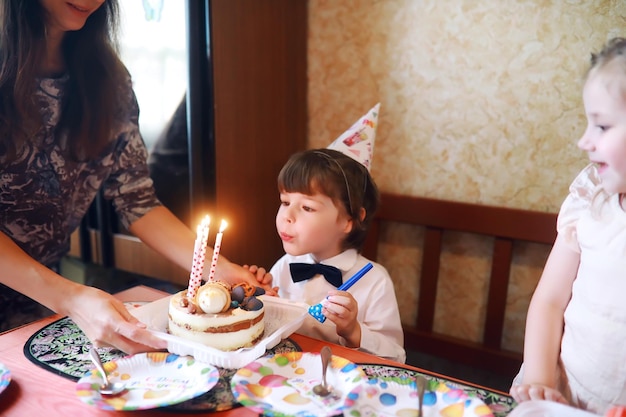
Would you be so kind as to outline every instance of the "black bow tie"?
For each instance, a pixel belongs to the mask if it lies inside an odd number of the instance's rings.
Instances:
[[[322,264],[292,263],[289,266],[293,282],[298,282],[310,279],[317,274],[322,274],[327,281],[335,287],[339,287],[343,282],[342,277],[342,273],[338,268]]]

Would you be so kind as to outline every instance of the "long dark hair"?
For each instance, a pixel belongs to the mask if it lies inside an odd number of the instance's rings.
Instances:
[[[128,74],[118,55],[116,36],[119,19],[119,9],[117,0],[107,0],[89,17],[81,30],[66,32],[63,42],[62,49],[69,79],[64,95],[60,118],[55,134],[67,134],[69,156],[81,160],[96,156],[111,141],[111,134],[119,109],[119,99],[128,80]],[[22,147],[26,143],[39,133],[42,127],[42,118],[35,95],[38,80],[46,51],[45,11],[38,0],[0,0],[0,159],[11,160]]]
[[[330,149],[314,149],[294,154],[281,169],[277,180],[279,192],[296,192],[308,195],[320,193],[325,195],[332,199],[336,207],[342,207],[353,221],[352,231],[348,235],[342,245],[343,250],[352,248],[360,251],[364,243],[369,226],[378,208],[380,201],[379,191],[373,179],[365,166],[348,156],[338,151]],[[366,215],[361,217],[364,209]]]

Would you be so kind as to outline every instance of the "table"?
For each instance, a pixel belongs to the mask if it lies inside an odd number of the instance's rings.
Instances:
[[[107,411],[85,404],[75,396],[75,382],[40,368],[27,359],[23,352],[23,346],[32,334],[61,317],[55,315],[0,334],[0,361],[10,369],[12,379],[5,391],[0,394],[0,416],[11,417],[35,416],[45,411],[45,417],[88,416],[129,416],[128,412],[120,411]],[[335,355],[344,357],[355,363],[379,364],[400,367],[435,376],[451,381],[487,390],[490,395],[496,396],[503,401],[510,401],[510,397],[505,393],[434,373],[411,366],[378,357],[373,355],[294,333],[290,338],[298,344],[303,351],[319,352],[323,346],[330,345]],[[138,286],[116,294],[121,301],[154,301],[168,294],[146,286]],[[257,414],[243,407],[239,407],[232,410],[208,413],[193,413],[193,415],[218,417],[235,416],[257,416]],[[173,416],[172,412],[157,409],[132,412],[136,416]]]

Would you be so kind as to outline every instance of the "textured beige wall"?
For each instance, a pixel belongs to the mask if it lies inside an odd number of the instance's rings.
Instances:
[[[581,96],[581,81],[591,51],[597,50],[610,36],[625,36],[626,2],[590,0],[547,1],[513,0],[309,0],[309,147],[325,147],[378,101],[382,103],[372,173],[381,190],[396,193],[551,212],[557,211],[575,174],[586,164],[586,157],[574,146],[585,125]],[[477,242],[466,236],[448,236],[449,252],[442,267],[447,278],[439,286],[436,330],[478,341],[487,280],[485,257],[489,254],[490,242]],[[413,320],[419,285],[414,277],[419,269],[419,243],[404,226],[387,228],[379,260],[388,267],[394,279],[405,322]],[[547,254],[545,248],[520,248],[511,282],[504,345],[521,352],[526,309]]]

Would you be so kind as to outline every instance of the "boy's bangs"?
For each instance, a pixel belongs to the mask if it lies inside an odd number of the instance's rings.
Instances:
[[[334,197],[336,193],[333,186],[332,176],[328,170],[328,166],[324,164],[309,163],[305,168],[296,166],[296,164],[290,164],[283,169],[278,180],[278,186],[281,191],[301,193],[307,195],[313,195],[319,193]]]

